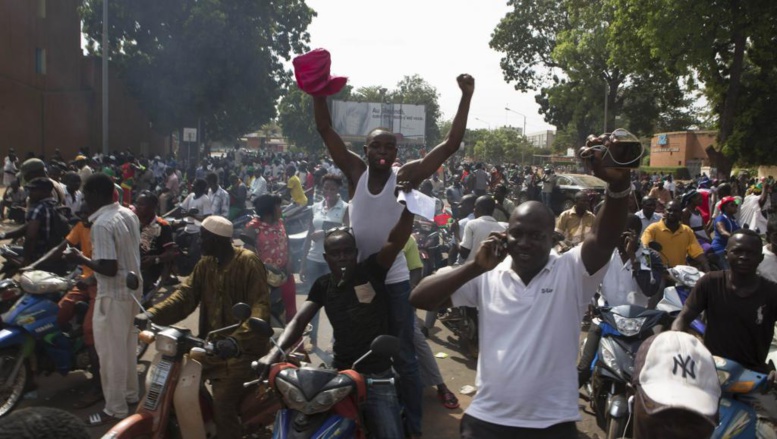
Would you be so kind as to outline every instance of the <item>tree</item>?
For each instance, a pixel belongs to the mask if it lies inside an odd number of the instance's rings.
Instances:
[[[652,133],[662,116],[688,104],[678,81],[669,75],[644,72],[639,74],[620,61],[609,44],[609,28],[614,18],[611,0],[581,2],[576,0],[513,0],[507,3],[515,8],[498,23],[489,46],[504,53],[501,63],[505,79],[514,83],[517,90],[539,89],[540,93],[535,97],[547,122],[564,128],[577,144],[582,144],[588,134],[601,132],[604,122],[604,103],[606,98],[608,130],[622,125],[639,135]],[[644,49],[639,55],[651,59],[650,52]],[[654,99],[643,99],[651,94]]]
[[[717,119],[718,131],[718,148],[707,151],[710,158],[717,167],[719,176],[727,178],[735,160],[750,160],[754,151],[758,157],[760,148],[773,146],[759,143],[759,139],[753,139],[751,129],[761,126],[759,119],[772,117],[776,90],[759,79],[774,73],[773,49],[777,32],[777,7],[774,2],[765,0],[614,0],[616,19],[610,33],[610,45],[621,53],[632,53],[647,49],[669,73],[681,77],[690,84],[701,82],[706,97]],[[638,57],[626,56],[624,61],[643,71],[653,70],[655,66]]]
[[[311,96],[299,89],[295,83],[291,83],[278,106],[279,117],[278,122],[281,127],[284,137],[298,148],[313,153],[322,151],[323,143],[316,129],[313,111],[313,102]],[[348,100],[351,94],[352,86],[346,85],[341,91],[332,97],[332,99]]]
[[[185,0],[137,0],[128,2],[110,2],[109,16],[110,30],[109,51],[112,63],[124,78],[130,90],[160,132],[166,132],[199,122],[210,139],[231,140],[247,132],[255,130],[275,116],[275,105],[289,76],[281,61],[290,59],[290,54],[303,52],[309,39],[306,29],[315,14],[302,0],[279,0],[272,2],[233,0],[208,0],[192,2]],[[82,6],[83,27],[89,50],[97,55],[100,49],[103,0],[85,0]]]
[[[475,143],[474,150],[474,155],[476,159],[496,164],[505,163],[524,163],[527,158],[530,160],[535,151],[534,146],[523,136],[516,130],[508,127],[503,127],[498,129],[485,131],[480,139]]]
[[[404,103],[402,104],[425,105],[425,131],[426,143],[430,148],[435,146],[440,142],[441,134],[439,130],[438,123],[441,113],[438,101],[439,94],[436,89],[419,75],[417,74],[410,76],[406,76],[396,84],[396,89],[390,92],[390,101],[395,104]]]

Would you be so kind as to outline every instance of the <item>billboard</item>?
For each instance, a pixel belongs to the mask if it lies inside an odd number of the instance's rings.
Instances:
[[[364,103],[345,101],[332,101],[331,115],[334,129],[343,137],[364,137],[372,130],[380,127],[387,128],[394,132],[411,141],[423,141],[425,137],[425,105]]]

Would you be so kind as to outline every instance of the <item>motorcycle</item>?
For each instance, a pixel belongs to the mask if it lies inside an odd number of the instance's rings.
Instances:
[[[631,384],[635,357],[638,350],[643,341],[654,334],[654,328],[667,316],[664,311],[651,310],[635,305],[620,305],[615,307],[598,307],[593,312],[600,320],[601,338],[596,356],[592,363],[592,377],[586,388],[598,426],[605,431],[607,439],[620,438],[629,433],[628,417],[629,413],[629,398],[634,395],[635,391]],[[580,347],[585,346],[585,339]]]
[[[679,313],[682,309],[693,288],[702,275],[700,271],[694,267],[688,266],[676,266],[667,270],[668,275],[674,282],[675,286],[667,286],[664,290],[662,300],[657,304],[656,309],[667,313],[671,318],[676,318]],[[706,327],[705,323],[699,317],[691,323],[690,328],[691,333],[699,338],[703,337]]]
[[[355,362],[350,369],[340,371],[329,369],[302,367],[286,362],[286,355],[277,343],[268,324],[258,319],[252,319],[248,322],[252,329],[269,337],[285,358],[281,363],[274,364],[270,369],[268,384],[281,396],[283,408],[277,412],[273,426],[273,439],[296,438],[366,438],[365,427],[362,419],[360,406],[367,399],[367,386],[388,385],[394,386],[395,382],[394,378],[377,379],[365,378],[354,369],[362,361],[372,355],[395,356],[399,351],[399,340],[393,336],[382,335],[373,340],[369,351]],[[260,381],[260,379],[245,384],[250,385]]]
[[[442,258],[439,227],[433,222],[424,219],[416,218],[413,227],[413,236],[417,243],[420,257],[423,264],[423,278],[431,274],[442,265]]]
[[[57,372],[64,375],[73,370],[87,370],[90,365],[89,354],[83,340],[82,324],[89,305],[81,301],[76,307],[76,312],[71,324],[71,331],[66,335],[57,323],[58,303],[62,296],[74,286],[77,270],[66,279],[44,271],[30,271],[23,274],[18,285],[8,289],[18,288],[24,295],[7,311],[1,317],[3,328],[0,332],[0,416],[8,414],[20,400],[26,388],[30,385],[33,374]]]
[[[715,356],[714,359],[722,391],[719,407],[719,422],[712,435],[712,439],[735,438],[756,438],[760,439],[777,438],[773,424],[758,416],[755,409],[752,405],[740,400],[741,396],[759,394],[768,388],[767,375],[747,369],[735,361]]]
[[[249,306],[239,302],[232,308],[233,314],[239,323],[210,332],[204,340],[194,336],[189,329],[156,325],[149,322],[149,327],[139,333],[139,339],[154,344],[157,351],[146,378],[146,392],[135,413],[120,422],[104,435],[103,439],[117,439],[147,437],[161,438],[176,437],[202,439],[216,435],[215,424],[212,418],[214,401],[202,383],[202,362],[206,357],[219,354],[214,344],[210,341],[214,336],[231,333],[249,319],[251,311]],[[255,434],[272,424],[276,413],[282,406],[276,395],[264,386],[259,386],[256,391],[248,394],[242,399],[240,406],[240,416],[245,435]],[[298,366],[307,356],[297,354],[289,361],[295,361]],[[303,353],[301,339],[293,350]]]

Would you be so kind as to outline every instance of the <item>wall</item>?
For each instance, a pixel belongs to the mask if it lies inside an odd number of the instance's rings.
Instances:
[[[681,132],[660,133],[652,136],[650,147],[650,166],[657,167],[698,166],[709,165],[707,156],[705,149],[711,145],[715,145],[715,141],[717,133],[714,131],[683,131]],[[666,136],[666,144],[660,146],[659,141],[660,136]]]

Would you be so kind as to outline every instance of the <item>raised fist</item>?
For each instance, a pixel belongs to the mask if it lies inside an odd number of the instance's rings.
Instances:
[[[475,81],[473,77],[468,74],[460,74],[457,78],[458,85],[464,94],[469,95],[473,95],[475,85]]]

